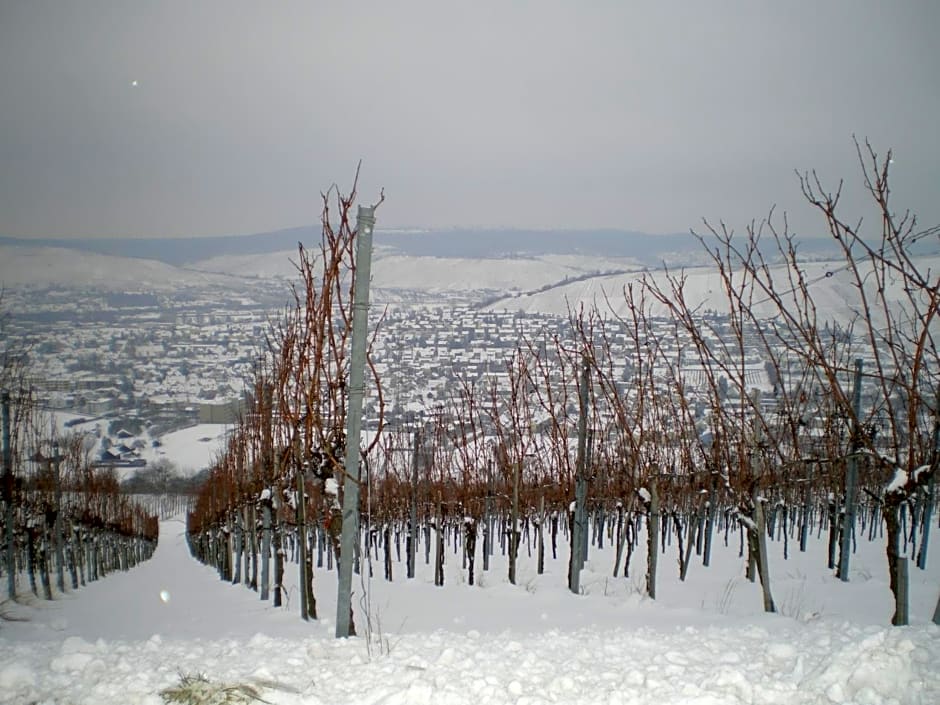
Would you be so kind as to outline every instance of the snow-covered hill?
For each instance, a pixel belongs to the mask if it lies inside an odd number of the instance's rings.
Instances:
[[[491,304],[490,309],[565,315],[571,306],[596,304],[601,311],[612,311],[616,316],[628,315],[628,308],[623,291],[629,284],[637,285],[646,275],[663,291],[670,291],[666,273],[660,271],[594,277],[539,292],[518,295]],[[847,323],[855,319],[858,293],[851,274],[842,262],[821,262],[806,263],[804,270],[810,294],[816,307],[819,321],[834,320]],[[714,268],[699,267],[671,273],[675,277],[684,276],[683,290],[685,301],[691,306],[723,312],[728,312],[728,301],[723,291],[720,276]],[[751,310],[760,317],[776,315],[777,311],[772,303],[758,292],[753,298]],[[929,269],[935,272],[940,270],[940,255],[915,258],[922,271]],[[771,272],[780,292],[789,292],[784,266],[771,268]],[[904,293],[901,284],[895,281],[888,289],[888,299],[901,303]],[[648,296],[647,301],[654,315],[664,313],[665,307]]]
[[[147,259],[117,257],[61,248],[0,246],[0,285],[9,288],[96,288],[115,291],[164,291],[190,287],[244,287],[246,279],[257,280],[280,279],[290,281],[297,279],[297,252],[292,250],[256,255],[222,255],[182,268]],[[400,255],[387,248],[377,248],[373,268],[373,287],[377,290],[412,290],[417,292],[502,291],[530,291],[572,279],[607,272],[636,270],[640,265],[633,259],[570,255],[549,255],[482,259]]]
[[[572,307],[582,303],[623,316],[627,311],[623,289],[646,275],[635,259],[572,255],[540,255],[482,259],[403,255],[384,247],[376,249],[372,280],[375,301],[408,301],[402,292],[415,292],[417,302],[422,296],[468,292],[504,292],[506,297],[491,304],[490,309],[564,315]],[[249,281],[295,280],[297,252],[288,250],[260,255],[222,255],[182,269],[153,260],[115,257],[65,249],[0,246],[0,288],[96,288],[114,291],[168,291],[192,287],[213,287],[242,290]],[[856,315],[852,304],[857,298],[854,283],[843,262],[813,261],[804,266],[819,320],[851,321]],[[701,266],[672,272],[685,276],[684,295],[690,305],[721,312],[727,310],[727,301],[722,293],[720,279],[714,267]],[[940,254],[914,258],[922,270],[940,271]],[[764,297],[756,295],[752,308],[758,316],[774,315],[774,308]],[[783,292],[787,289],[784,267],[770,269]],[[664,289],[669,289],[664,272],[651,270],[648,275]],[[888,294],[899,302],[903,291],[896,284]],[[663,308],[653,306],[654,314]]]
[[[230,275],[178,268],[155,260],[119,257],[63,248],[38,247],[0,246],[0,288],[95,288],[108,291],[172,291],[180,288],[207,287],[237,287],[240,281]]]
[[[461,258],[403,255],[386,248],[376,248],[373,266],[373,285],[377,288],[451,291],[488,289],[509,290],[529,290],[568,279],[604,272],[636,270],[641,265],[634,259],[570,255],[546,255],[499,258]],[[256,256],[220,256],[193,264],[191,268],[203,271],[247,277],[276,277],[293,280],[297,273],[294,263],[297,259],[296,251],[283,251]]]
[[[610,576],[613,548],[592,549],[579,596],[565,588],[568,547],[562,537],[557,561],[548,556],[541,576],[523,550],[518,585],[507,582],[505,557],[496,551],[489,572],[479,569],[475,585],[466,584],[460,558],[447,550],[444,587],[434,586],[431,566],[418,559],[415,579],[405,579],[401,559],[393,559],[394,581],[383,580],[380,564],[355,577],[355,618],[361,637],[338,640],[332,637],[337,594],[335,572],[317,565],[313,581],[320,620],[300,620],[295,563],[285,565],[286,606],[277,609],[253,591],[220,579],[218,571],[193,561],[184,539],[182,518],[161,523],[159,544],[153,558],[128,572],[117,572],[48,602],[35,599],[24,586],[20,601],[0,604],[0,703],[159,704],[161,690],[181,685],[181,676],[200,676],[215,684],[215,699],[185,700],[202,703],[239,702],[234,686],[251,686],[261,702],[282,705],[341,703],[429,704],[592,703],[626,704],[751,703],[934,705],[940,695],[940,629],[928,621],[935,598],[940,550],[934,541],[927,571],[911,568],[912,626],[888,627],[891,604],[883,546],[866,541],[862,531],[848,584],[837,580],[825,567],[826,536],[783,561],[781,541],[770,541],[773,583],[780,610],[776,615],[760,612],[759,586],[745,580],[736,540],[726,547],[716,540],[714,562],[706,569],[697,559],[684,583],[675,574],[677,546],[664,545],[658,600],[643,596],[644,541],[640,540],[633,578]],[[232,688],[225,700],[222,683]]]
[[[0,703],[158,704],[162,690],[180,685],[181,677],[203,677],[217,686],[216,697],[192,702],[223,702],[220,684],[250,686],[261,701],[277,705],[309,703],[656,703],[758,703],[932,705],[940,701],[940,628],[931,622],[940,574],[940,541],[929,540],[926,570],[910,567],[910,627],[888,626],[893,608],[883,538],[863,530],[852,553],[848,582],[839,581],[827,567],[828,544],[825,532],[811,530],[806,552],[798,551],[788,531],[772,532],[768,537],[769,573],[778,613],[763,613],[759,584],[746,580],[737,534],[716,541],[708,568],[696,553],[684,581],[676,571],[680,545],[663,542],[656,601],[645,597],[646,540],[643,528],[637,536],[630,577],[611,575],[617,548],[591,544],[578,596],[567,591],[568,542],[562,531],[556,557],[546,550],[545,573],[539,573],[531,551],[521,550],[517,584],[507,582],[507,557],[497,548],[486,571],[477,560],[474,585],[469,584],[461,548],[446,543],[443,586],[434,585],[432,562],[418,559],[414,579],[405,578],[404,555],[391,552],[393,581],[385,579],[378,557],[364,550],[362,574],[355,577],[353,608],[360,638],[333,639],[337,588],[335,569],[316,563],[313,582],[319,620],[300,620],[296,562],[287,560],[283,580],[286,604],[278,609],[248,588],[219,579],[218,570],[194,562],[186,544],[182,516],[161,523],[159,544],[153,558],[127,572],[118,571],[78,589],[55,590],[51,602],[34,597],[23,574],[19,576],[19,599],[0,602]],[[166,447],[170,460],[179,461],[205,443],[195,432]],[[907,541],[902,553],[910,558],[917,549]]]

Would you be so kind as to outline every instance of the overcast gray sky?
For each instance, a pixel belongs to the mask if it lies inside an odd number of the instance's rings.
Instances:
[[[184,236],[259,232],[317,222],[320,192],[334,182],[347,186],[362,158],[361,200],[370,203],[384,185],[388,199],[378,213],[379,226],[612,227],[657,232],[685,232],[706,217],[741,225],[777,204],[807,234],[819,223],[800,202],[795,171],[816,168],[830,184],[846,177],[850,211],[861,185],[851,134],[870,138],[878,150],[895,149],[894,186],[897,207],[916,210],[925,228],[940,222],[940,48],[940,2],[820,1],[755,2],[501,1],[353,2],[202,0],[0,0],[0,234],[11,236]]]

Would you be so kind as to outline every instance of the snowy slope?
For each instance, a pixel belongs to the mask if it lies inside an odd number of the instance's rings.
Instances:
[[[601,310],[608,310],[608,300],[618,316],[628,312],[622,294],[624,287],[644,276],[634,260],[573,255],[545,255],[491,259],[467,259],[399,255],[383,247],[377,250],[373,270],[373,287],[378,290],[430,292],[505,291],[508,297],[491,305],[493,309],[566,315],[570,305],[596,303]],[[181,269],[152,260],[121,258],[66,249],[0,246],[0,285],[7,287],[95,287],[114,291],[133,290],[169,291],[183,287],[219,286],[242,290],[247,279],[296,279],[295,250],[250,256],[221,256]],[[820,320],[851,321],[856,311],[847,303],[856,299],[854,287],[842,262],[819,262],[806,263],[806,273]],[[686,299],[691,305],[723,311],[727,310],[718,275],[713,267],[694,267],[684,270]],[[914,258],[921,269],[940,270],[940,256],[934,255]],[[772,306],[758,295],[752,308],[759,315],[772,315]],[[782,290],[787,290],[782,267],[771,269]],[[654,270],[648,275],[667,289],[665,274]],[[654,313],[662,309],[654,305]]]
[[[162,459],[166,459],[173,463],[178,474],[184,477],[190,477],[207,468],[216,461],[224,449],[229,426],[220,424],[200,424],[166,434],[159,438],[161,445],[155,448],[149,446],[142,455],[150,463]]]
[[[595,277],[537,293],[523,295],[492,304],[491,309],[566,315],[569,306],[584,303],[589,306],[596,303],[601,312],[612,310],[617,316],[629,315],[623,292],[629,284],[636,285],[645,274],[638,272],[631,274]],[[804,266],[809,291],[817,310],[819,320],[851,321],[857,315],[852,303],[858,300],[857,290],[843,262],[811,262]],[[685,276],[684,293],[686,302],[691,306],[711,309],[721,312],[728,312],[728,302],[723,293],[720,277],[713,267],[699,267],[673,272],[673,276]],[[775,315],[777,310],[765,297],[756,293],[750,309],[759,317]],[[922,271],[940,269],[940,255],[915,258]],[[773,267],[771,271],[780,291],[786,293],[789,289],[783,267]],[[646,275],[665,292],[670,290],[666,275],[661,271],[652,271]],[[889,298],[899,301],[904,291],[896,281],[888,291]],[[646,297],[654,315],[663,314],[664,306]]]
[[[292,249],[254,255],[220,255],[193,263],[189,266],[195,270],[207,272],[257,278],[278,278],[294,280],[297,276],[297,270],[294,264],[298,258],[298,250]]]
[[[217,286],[236,287],[237,280],[229,276],[183,269],[154,260],[118,257],[65,248],[0,246],[0,287],[11,288],[15,287],[44,288],[52,286],[63,288],[97,288],[112,291],[132,290],[171,291],[179,288]]]
[[[529,290],[586,274],[637,269],[639,264],[632,259],[568,255],[544,255],[509,258],[454,258],[400,255],[386,248],[377,248],[374,256],[373,273],[373,286],[377,288],[453,291],[488,289],[508,290],[512,289]],[[293,263],[297,260],[297,251],[283,251],[255,256],[221,256],[195,263],[192,268],[204,271],[248,277],[276,277],[291,279],[296,277],[297,271]]]
[[[373,282],[375,286],[383,288],[449,290],[493,289],[502,290],[529,290],[588,274],[637,268],[633,261],[558,255],[496,259],[467,259],[424,257],[414,257],[395,255],[376,260]]]
[[[190,477],[209,467],[224,450],[228,431],[232,427],[224,424],[197,424],[158,436],[159,445],[155,447],[148,428],[127,442],[140,440],[145,443],[139,454],[150,465],[161,460],[170,461],[174,466],[174,472],[183,477]],[[100,418],[92,418],[81,423],[75,423],[89,417],[69,412],[55,411],[52,416],[61,439],[77,433],[84,436],[86,449],[92,458],[97,458],[103,449],[102,439],[108,439],[115,445],[122,442],[120,438],[108,436],[109,420]],[[138,468],[118,467],[117,474],[120,480],[137,474]]]
[[[931,705],[940,701],[940,628],[925,622],[936,593],[940,551],[934,549],[929,573],[912,572],[913,627],[885,627],[883,555],[861,540],[848,586],[825,574],[820,550],[783,563],[776,543],[772,567],[781,615],[765,615],[759,611],[759,588],[742,580],[733,543],[708,570],[694,565],[685,585],[675,579],[675,551],[669,547],[661,562],[663,597],[655,603],[639,596],[638,579],[608,578],[610,552],[594,551],[584,576],[585,595],[573,596],[562,587],[566,547],[544,576],[535,576],[531,561],[525,560],[517,587],[505,582],[505,561],[497,554],[491,571],[473,588],[460,580],[460,562],[449,555],[444,589],[432,585],[430,569],[419,557],[417,580],[402,580],[402,563],[395,562],[396,581],[385,583],[378,563],[372,580],[357,578],[355,599],[360,638],[340,642],[332,638],[336,574],[318,568],[314,582],[321,620],[304,624],[297,616],[295,565],[287,564],[288,608],[274,609],[244,587],[220,582],[217,573],[188,557],[181,520],[161,523],[161,542],[152,560],[126,574],[118,573],[47,603],[2,606],[4,614],[28,621],[0,621],[0,703],[158,704],[160,690],[177,685],[180,675],[202,675],[214,682],[258,687],[265,702],[281,705],[341,703],[846,703]],[[645,556],[635,554],[633,566],[639,571]],[[371,640],[364,608],[372,615]]]
[[[255,255],[223,255],[196,263],[184,269],[153,260],[117,257],[63,248],[0,246],[0,284],[8,288],[42,288],[51,286],[82,289],[91,287],[114,291],[137,290],[168,291],[183,287],[212,286],[242,288],[246,279],[272,279],[297,280],[297,251],[291,250]],[[529,257],[489,259],[446,258],[398,255],[386,248],[377,248],[373,269],[373,286],[378,289],[400,289],[420,291],[531,290],[588,274],[637,269],[637,263],[631,259],[570,255],[544,255]]]

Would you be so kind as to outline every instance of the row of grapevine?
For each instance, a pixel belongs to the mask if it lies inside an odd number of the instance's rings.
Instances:
[[[377,432],[362,439],[362,464],[369,486],[361,494],[360,554],[383,545],[386,577],[391,578],[391,543],[405,537],[407,576],[411,578],[419,539],[428,561],[434,543],[436,583],[442,583],[444,546],[461,544],[470,565],[480,544],[485,568],[497,541],[506,549],[511,583],[522,541],[537,538],[541,563],[547,528],[554,548],[558,531],[569,534],[568,585],[574,591],[591,542],[614,541],[618,547],[615,572],[626,568],[642,522],[659,530],[647,532],[646,591],[655,598],[657,562],[664,541],[680,541],[684,576],[693,548],[707,566],[716,531],[736,532],[751,575],[760,579],[766,611],[775,611],[766,541],[778,536],[805,551],[808,535],[827,531],[829,568],[848,581],[852,542],[867,536],[884,542],[896,607],[893,623],[905,623],[907,555],[924,567],[933,514],[940,436],[939,279],[909,255],[919,236],[913,218],[896,218],[888,205],[888,163],[865,145],[858,150],[872,198],[883,215],[880,234],[862,233],[839,216],[838,200],[807,175],[802,181],[805,196],[822,214],[845,258],[822,271],[798,257],[798,239],[771,218],[748,228],[743,239],[722,226],[699,237],[721,280],[717,312],[703,312],[683,272],[658,272],[590,309],[570,310],[568,335],[520,340],[498,374],[456,382],[446,400],[413,429],[382,428],[382,388],[376,374],[372,393],[380,412]],[[249,409],[214,468],[188,520],[193,554],[218,566],[223,578],[238,580],[237,566],[244,560],[263,596],[272,581],[278,603],[287,547],[298,547],[304,618],[315,615],[312,555],[338,557],[348,362],[354,233],[346,217],[352,200],[339,197],[340,226],[333,231],[326,198],[319,262],[301,246],[298,266],[305,287],[269,337],[267,359],[255,372]],[[834,266],[850,278],[851,325],[817,319],[813,285],[830,277]],[[772,390],[755,387],[755,364],[771,379]]]
[[[113,471],[93,467],[86,453],[83,438],[77,434],[61,438],[48,431],[46,416],[37,405],[26,375],[14,377],[8,366],[4,380],[14,391],[2,391],[3,433],[2,497],[4,510],[0,520],[3,554],[0,570],[8,599],[15,599],[26,589],[46,599],[54,599],[54,589],[60,593],[77,588],[117,570],[127,570],[152,556],[158,539],[158,523],[156,518],[122,492]]]

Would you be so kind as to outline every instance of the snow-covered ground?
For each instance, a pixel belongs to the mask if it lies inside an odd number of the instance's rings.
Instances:
[[[177,288],[219,286],[242,292],[248,279],[266,279],[277,278],[293,281],[299,276],[295,265],[299,254],[293,250],[247,255],[222,255],[182,268],[151,260],[112,256],[64,248],[0,245],[0,282],[12,288],[72,287],[82,289],[93,287],[107,291],[171,291]],[[563,280],[597,272],[639,268],[637,262],[630,258],[548,254],[513,258],[452,258],[400,255],[381,247],[376,250],[373,286],[377,289],[389,288],[423,290],[534,289]]]
[[[161,445],[155,448],[149,446],[142,456],[150,463],[162,459],[172,462],[176,467],[178,474],[189,477],[208,467],[217,460],[224,449],[227,438],[227,433],[231,426],[220,424],[199,424],[160,436]]]
[[[355,598],[360,638],[338,641],[332,637],[335,612],[335,573],[316,569],[315,585],[320,621],[305,623],[299,619],[295,564],[287,565],[288,608],[274,609],[248,589],[219,581],[217,573],[189,558],[180,519],[161,524],[161,542],[153,559],[128,573],[113,575],[48,603],[30,600],[28,605],[3,605],[6,616],[27,621],[0,621],[0,703],[93,703],[99,705],[161,702],[160,690],[180,684],[180,676],[204,676],[213,683],[253,685],[267,703],[859,703],[935,704],[940,700],[940,628],[929,623],[940,582],[940,554],[935,541],[927,572],[912,569],[912,627],[886,627],[892,609],[880,547],[859,540],[849,584],[839,583],[826,572],[818,541],[809,552],[782,560],[782,544],[772,542],[774,589],[781,615],[761,613],[759,587],[744,580],[736,542],[718,543],[712,567],[692,566],[686,583],[678,582],[674,546],[661,559],[660,597],[655,603],[641,596],[642,550],[632,557],[633,578],[610,578],[611,550],[593,551],[582,580],[585,595],[573,596],[564,588],[565,546],[539,577],[523,546],[518,586],[507,583],[505,559],[497,552],[488,573],[477,563],[477,586],[467,585],[459,559],[448,553],[445,588],[436,587],[420,550],[417,580],[406,581],[402,563],[394,562],[395,581],[384,581],[380,561],[375,561],[373,578],[360,578]]]
[[[595,306],[602,312],[609,311],[619,317],[630,318],[630,310],[623,293],[628,285],[636,286],[645,275],[665,293],[671,289],[667,275],[660,269],[647,274],[640,272],[593,277],[543,291],[501,300],[491,305],[490,309],[565,316],[580,303],[588,307]],[[859,292],[853,277],[843,261],[806,262],[803,269],[809,292],[820,320],[849,322],[858,318]],[[688,267],[682,271],[684,300],[702,309],[711,309],[727,313],[729,305],[718,271],[714,266]],[[755,296],[750,308],[757,318],[777,316],[778,310],[769,297]],[[900,281],[891,281],[886,291],[886,299],[894,305],[902,306],[907,296]],[[778,265],[768,269],[787,305],[791,302],[787,299],[789,288],[779,283],[787,281],[785,267]],[[922,271],[936,271],[940,263],[940,255],[916,257],[917,267]],[[647,296],[647,303],[653,316],[666,315],[665,306]],[[876,285],[872,277],[865,277],[870,296]],[[882,314],[872,310],[876,326],[883,325]],[[673,271],[671,276],[679,278],[680,272]]]
[[[106,291],[149,291],[172,292],[181,288],[216,286],[236,289],[242,282],[238,279],[224,274],[184,269],[154,260],[120,257],[68,248],[0,245],[0,281],[5,287],[37,289],[47,287],[86,289],[93,288]]]
[[[144,441],[138,455],[150,465],[162,460],[170,461],[174,466],[176,473],[184,477],[190,477],[207,468],[218,459],[219,455],[224,451],[231,425],[225,424],[197,424],[158,436],[155,440],[147,428],[126,442]],[[86,450],[94,460],[99,457],[103,448],[101,439],[108,438],[115,446],[123,441],[115,435],[109,438],[107,431],[110,421],[102,418],[92,418],[83,422],[87,416],[65,411],[55,411],[51,415],[61,438],[73,433],[84,434],[86,441]],[[117,467],[117,475],[122,479],[137,474],[139,467]],[[153,446],[153,440],[159,441],[159,445]]]
[[[183,520],[179,518],[161,523],[160,544],[153,559],[128,573],[117,573],[46,603],[26,595],[19,603],[0,603],[0,703],[94,703],[100,705],[161,702],[160,691],[178,684],[181,676],[204,676],[214,683],[253,685],[267,703],[830,703],[935,705],[940,702],[940,629],[930,622],[940,589],[940,541],[935,522],[926,572],[911,566],[911,627],[889,627],[892,607],[882,541],[869,542],[860,528],[848,583],[839,582],[825,567],[826,534],[814,536],[805,554],[791,538],[786,561],[781,537],[769,543],[772,586],[779,614],[763,613],[759,586],[744,579],[737,534],[717,533],[711,567],[694,554],[686,582],[678,581],[677,545],[667,545],[659,561],[658,600],[644,597],[645,548],[641,543],[631,559],[629,578],[612,577],[613,549],[592,547],[577,597],[566,590],[567,544],[560,540],[556,560],[548,547],[545,575],[535,573],[535,546],[523,540],[517,585],[508,584],[506,560],[497,546],[489,571],[483,571],[479,542],[474,585],[470,586],[459,556],[447,551],[444,588],[435,586],[422,544],[418,547],[418,578],[407,581],[402,556],[393,553],[393,582],[384,580],[381,552],[372,555],[373,575],[357,578],[354,598],[359,639],[335,641],[336,573],[320,567],[314,571],[319,621],[300,620],[296,564],[285,566],[286,607],[274,608],[245,587],[221,582],[216,572],[192,560],[185,545]],[[207,464],[224,437],[224,426],[197,426],[165,437],[160,452],[183,469]]]

